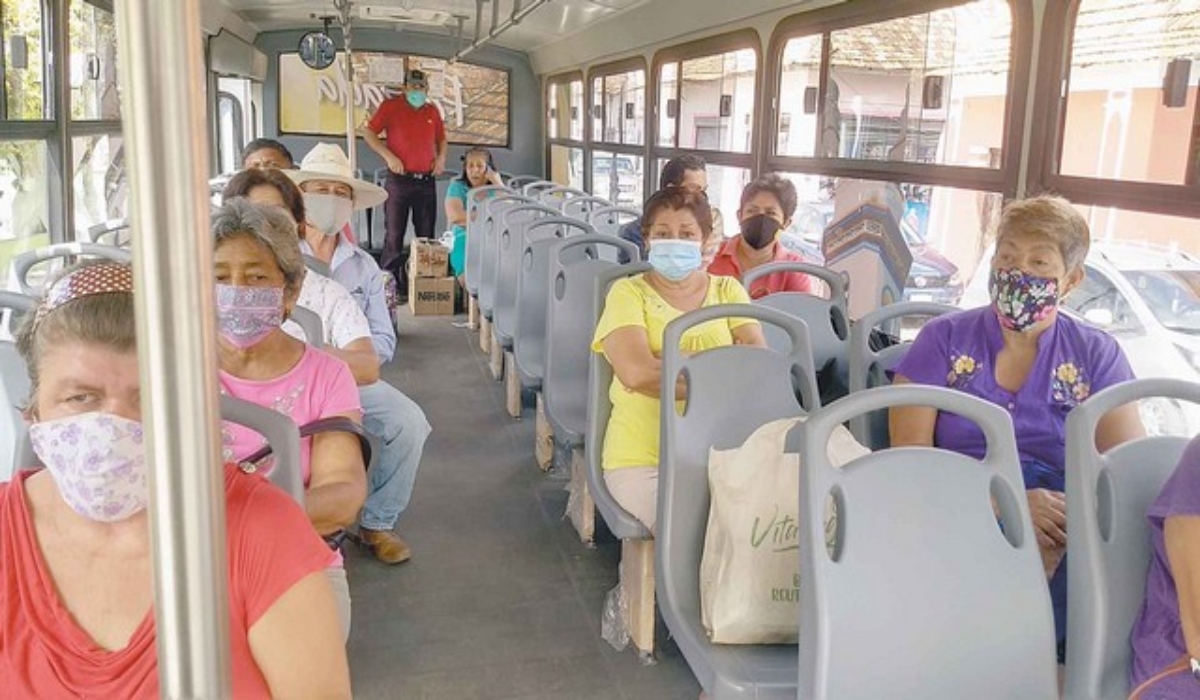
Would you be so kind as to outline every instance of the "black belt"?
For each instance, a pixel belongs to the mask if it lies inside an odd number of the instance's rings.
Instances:
[[[389,175],[396,178],[407,179],[419,181],[431,181],[435,179],[435,177],[431,172],[423,173],[416,173],[408,172],[400,174],[389,172]]]

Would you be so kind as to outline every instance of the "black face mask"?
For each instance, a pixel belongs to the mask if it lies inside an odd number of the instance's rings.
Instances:
[[[743,239],[755,250],[762,250],[770,246],[781,227],[780,222],[764,214],[760,214],[746,219],[741,222],[741,231]]]

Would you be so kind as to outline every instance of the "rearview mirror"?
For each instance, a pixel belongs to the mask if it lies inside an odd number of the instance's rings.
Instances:
[[[336,52],[333,42],[328,35],[323,32],[314,31],[306,33],[301,37],[298,48],[299,55],[303,63],[310,68],[316,70],[324,70],[334,63]]]
[[[1084,313],[1084,317],[1088,322],[1101,328],[1105,328],[1113,325],[1115,320],[1114,315],[1111,309],[1103,308],[1093,308],[1088,310]]]

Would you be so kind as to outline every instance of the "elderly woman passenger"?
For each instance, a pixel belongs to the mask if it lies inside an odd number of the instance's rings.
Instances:
[[[499,174],[495,169],[492,156],[488,149],[481,147],[473,147],[465,153],[463,159],[464,165],[462,175],[451,182],[447,190],[444,206],[446,216],[454,234],[454,245],[448,258],[454,275],[459,276],[464,275],[465,265],[467,211],[467,200],[470,190],[489,185],[499,186],[503,184]]]
[[[1065,423],[1068,412],[1096,392],[1134,377],[1127,360],[1113,337],[1057,311],[1060,300],[1081,283],[1090,239],[1087,224],[1071,204],[1060,198],[1044,196],[1011,203],[1003,210],[990,272],[991,305],[929,320],[896,370],[894,381],[947,387],[968,393],[1006,408],[1012,417],[1032,518],[1051,590],[1061,662],[1065,647],[1066,582]],[[925,407],[910,406],[891,409],[889,418],[891,445],[933,445],[982,458],[986,445],[979,427],[957,416]],[[1117,408],[1101,420],[1096,439],[1102,451],[1143,434],[1135,406]]]
[[[343,361],[290,336],[279,327],[295,305],[305,270],[297,245],[294,225],[285,213],[273,207],[263,207],[235,198],[214,213],[212,224],[218,324],[219,380],[223,393],[273,409],[290,417],[299,427],[322,418],[343,417],[358,424],[362,415],[352,373]],[[306,490],[306,509],[313,528],[323,536],[335,535],[354,522],[366,496],[365,467],[358,438],[347,432],[325,432],[303,439],[301,468]],[[264,438],[246,427],[227,423],[223,434],[227,459],[244,459],[264,445]],[[349,595],[340,552],[331,552],[329,574],[339,601],[344,629],[348,630],[350,615]]]
[[[132,274],[129,267],[108,262],[74,267],[50,284],[36,311],[26,314],[17,343],[28,368],[33,389],[26,412],[32,446],[46,468],[21,472],[0,487],[0,597],[6,611],[0,623],[0,694],[6,698],[65,697],[151,698],[159,695],[148,512],[148,472],[160,468],[146,452],[140,418],[140,387],[136,351]],[[345,651],[338,639],[334,599],[323,573],[330,553],[308,525],[298,504],[263,479],[226,463],[223,482],[226,496],[230,648],[233,697],[351,697]]]
[[[652,532],[656,531],[656,515],[660,420],[660,390],[664,326],[684,313],[715,304],[750,303],[746,292],[735,279],[710,275],[701,268],[701,242],[711,233],[712,215],[705,195],[674,186],[655,193],[646,203],[641,227],[648,242],[651,271],[615,282],[610,289],[591,345],[594,352],[602,352],[615,371],[609,394],[613,409],[605,433],[602,457],[605,481],[616,500]],[[729,344],[765,345],[760,325],[748,319],[729,318],[711,321],[690,329],[681,339],[681,351],[694,353]]]

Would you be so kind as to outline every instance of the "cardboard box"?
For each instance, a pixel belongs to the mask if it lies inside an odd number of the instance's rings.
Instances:
[[[438,242],[424,239],[414,239],[411,243],[409,273],[410,277],[427,278],[440,278],[448,275],[448,265],[449,249]]]
[[[453,315],[454,311],[456,279],[450,275],[436,278],[428,277],[417,277],[409,275],[409,305],[413,316]]]
[[[890,191],[894,184],[848,182],[847,198],[855,203],[853,209],[844,205],[842,185],[837,192],[839,217],[825,230],[822,246],[826,268],[844,273],[849,280],[849,316],[853,321],[880,307],[902,300],[904,287],[913,258],[900,229],[899,219],[903,211],[903,197]],[[896,208],[897,197],[901,206]]]

